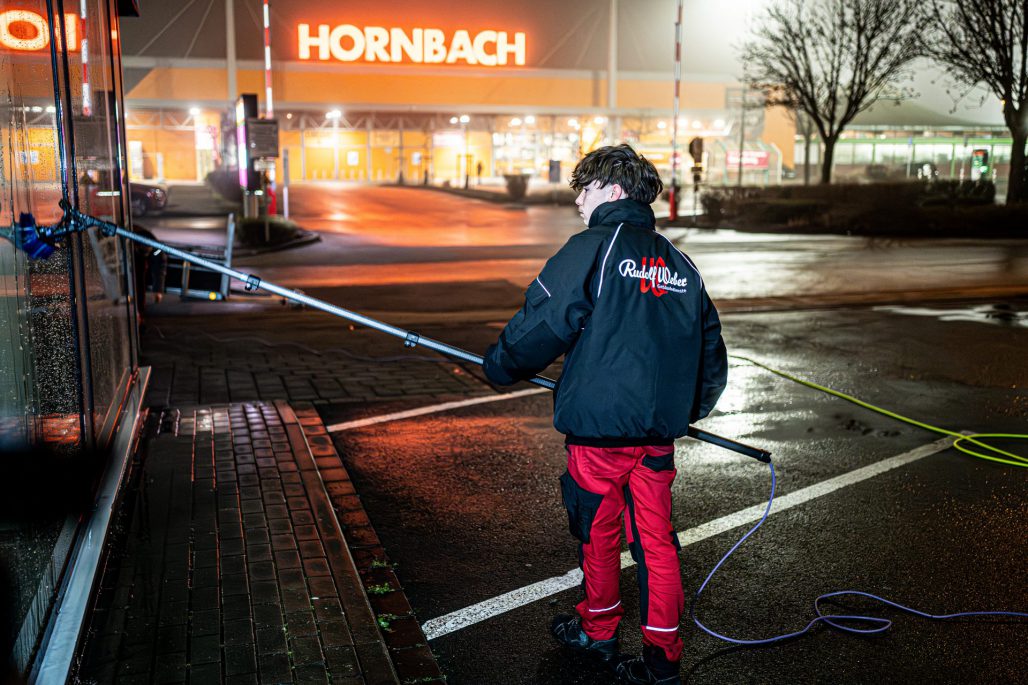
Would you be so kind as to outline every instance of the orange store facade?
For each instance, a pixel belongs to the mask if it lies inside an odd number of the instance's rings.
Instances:
[[[437,70],[409,66],[309,67],[303,64],[288,64],[273,74],[273,84],[282,151],[289,151],[291,181],[337,179],[375,182],[395,180],[402,171],[406,179],[423,179],[426,172],[433,181],[458,179],[465,165],[475,173],[480,162],[485,176],[519,172],[545,175],[550,159],[569,165],[582,153],[615,139],[636,145],[661,168],[670,165],[671,107],[608,107],[593,94],[606,89],[605,79],[582,74],[533,73],[526,70],[485,77],[468,69]],[[184,180],[198,179],[216,163],[217,137],[226,109],[201,96],[226,89],[224,73],[216,69],[174,67],[157,69],[127,95],[129,155],[136,176]],[[685,84],[692,97],[687,99],[680,118],[679,151],[694,136],[738,150],[735,118],[723,106],[729,86],[715,83]],[[619,100],[650,104],[671,99],[668,79],[620,81]],[[788,121],[771,114],[757,140],[747,138],[747,147],[792,152],[792,131]],[[262,93],[264,74],[257,68],[238,71],[239,92]],[[156,96],[174,92],[177,102]],[[321,103],[311,96],[323,95]]]
[[[272,0],[270,7],[270,83],[281,152],[276,172],[280,179],[286,155],[290,182],[337,180],[361,182],[458,182],[466,175],[490,180],[509,173],[528,173],[545,180],[556,160],[563,179],[581,154],[605,143],[626,141],[640,148],[668,177],[671,163],[674,33],[674,1],[665,0],[638,2],[573,0],[558,7],[534,0],[518,6],[487,0],[442,17],[437,3],[398,0],[378,9],[359,2],[316,0],[300,4]],[[140,18],[123,22],[127,152],[132,178],[197,182],[222,162],[231,102],[239,93],[257,93],[264,113],[267,89],[260,3],[230,1],[186,8],[148,5]],[[694,136],[704,138],[708,183],[734,183],[741,167],[746,183],[778,183],[782,165],[793,166],[794,128],[783,112],[746,106],[743,90],[731,76],[712,70],[691,70],[688,47],[682,78],[678,141],[680,155]],[[735,164],[742,144],[744,165]]]

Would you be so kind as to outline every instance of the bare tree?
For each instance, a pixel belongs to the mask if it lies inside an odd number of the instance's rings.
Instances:
[[[928,31],[925,36],[925,52],[946,67],[951,76],[969,88],[983,84],[1001,100],[1004,119],[1012,135],[1013,141],[1007,198],[1007,203],[1028,202],[1028,168],[1026,164],[1025,146],[1028,141],[1028,15],[1028,0],[928,0],[925,5]]]
[[[896,97],[897,85],[904,75],[904,69],[919,53],[920,45],[915,28],[917,13],[915,0],[779,0],[766,10],[755,36],[743,45],[744,78],[749,86],[767,91],[770,105],[780,105],[797,110],[808,116],[822,139],[825,149],[821,161],[821,183],[830,183],[834,148],[842,131],[860,113],[885,96]]]

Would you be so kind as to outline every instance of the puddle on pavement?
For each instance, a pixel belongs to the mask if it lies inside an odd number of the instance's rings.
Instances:
[[[875,307],[873,311],[881,311],[895,314],[932,317],[941,321],[950,322],[955,321],[991,324],[1009,327],[1017,327],[1028,328],[1028,311],[1021,311],[1015,306],[1008,304],[991,304],[970,307],[952,308],[934,308],[899,306],[885,306]]]

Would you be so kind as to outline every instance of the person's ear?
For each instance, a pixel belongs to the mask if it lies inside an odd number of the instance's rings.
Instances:
[[[609,196],[609,201],[616,201],[622,198],[623,194],[623,188],[618,184],[613,184],[610,189]]]

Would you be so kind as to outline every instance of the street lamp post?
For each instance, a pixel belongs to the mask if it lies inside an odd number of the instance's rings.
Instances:
[[[333,134],[333,167],[335,180],[339,180],[340,175],[339,152],[338,127],[338,123],[341,116],[341,110],[335,109],[326,113],[326,118],[332,122]]]
[[[272,84],[271,45],[270,38],[270,13],[269,0],[263,0],[263,34],[265,89],[265,98],[266,118],[272,119],[274,116]]]
[[[227,90],[228,101],[232,107],[238,95],[237,90],[237,57],[236,53],[234,0],[226,0],[225,5],[226,27],[226,46]]]

